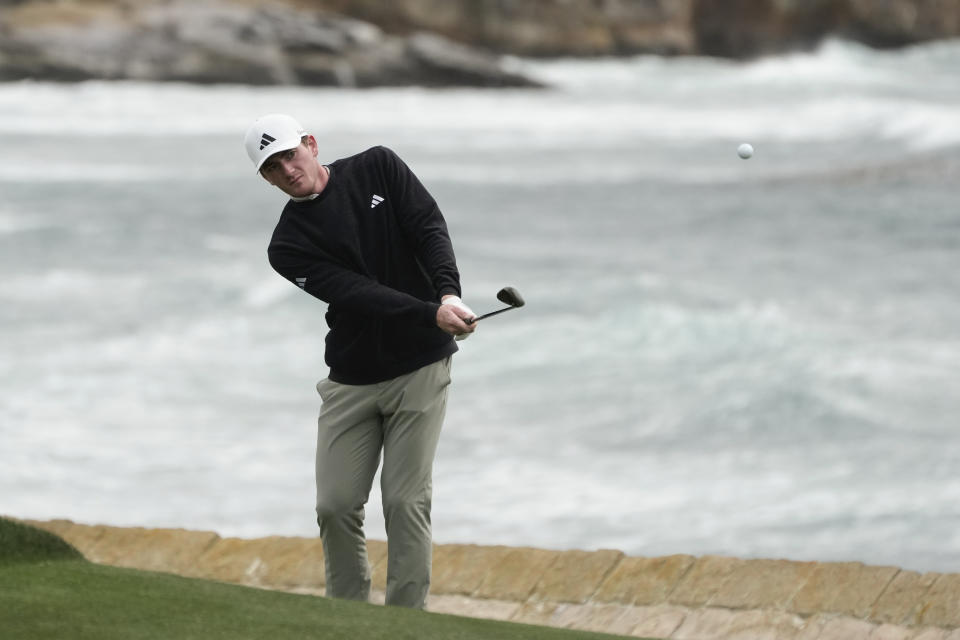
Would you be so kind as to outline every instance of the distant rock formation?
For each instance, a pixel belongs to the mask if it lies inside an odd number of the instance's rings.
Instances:
[[[745,58],[814,47],[825,37],[839,36],[877,47],[895,47],[942,38],[960,37],[960,0],[467,0],[314,0],[310,3],[375,23],[393,34],[426,29],[459,41],[505,53],[527,56],[658,54],[706,55],[722,57]]]
[[[31,78],[70,81],[88,79],[123,79],[204,83],[238,83],[258,85],[371,86],[537,86],[534,81],[504,69],[499,56],[454,42],[440,35],[421,33],[400,36],[388,35],[371,23],[326,12],[275,5],[260,8],[241,4],[210,4],[193,2],[86,4],[21,2],[0,12],[0,80]]]
[[[876,47],[898,47],[933,40],[960,37],[960,0],[845,0],[849,10],[838,30],[841,34]]]
[[[0,81],[27,78],[77,80],[90,78],[346,86],[536,86],[535,81],[510,71],[500,56],[509,54],[532,57],[626,55],[643,53],[747,58],[813,47],[826,37],[839,36],[877,47],[895,47],[941,38],[960,37],[960,0],[575,0],[276,0],[262,7],[256,0],[162,0],[149,3],[136,0],[0,0]]]
[[[960,0],[694,0],[691,17],[698,54],[739,58],[744,58],[813,47],[826,37],[833,36],[860,42],[878,48],[891,48],[937,39],[960,36]]]
[[[695,0],[392,0],[313,0],[313,4],[377,24],[390,33],[405,33],[417,30],[428,30],[456,40],[503,53],[534,57],[619,55],[640,53],[675,54],[692,54],[697,51],[690,23]],[[721,5],[726,0],[715,0]]]

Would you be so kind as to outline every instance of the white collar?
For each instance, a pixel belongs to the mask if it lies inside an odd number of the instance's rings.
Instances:
[[[303,202],[315,199],[321,194],[316,193],[303,197],[291,197],[292,200],[296,202]],[[327,182],[329,183],[331,173],[330,167],[326,165],[321,165],[327,172]]]

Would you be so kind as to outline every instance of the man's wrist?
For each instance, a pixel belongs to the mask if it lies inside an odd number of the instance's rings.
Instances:
[[[441,307],[440,304],[433,302],[425,302],[425,314],[423,318],[424,325],[438,327],[438,313]]]

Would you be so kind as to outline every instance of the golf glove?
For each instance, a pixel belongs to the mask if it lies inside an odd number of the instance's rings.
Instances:
[[[442,305],[452,305],[469,313],[471,317],[475,317],[476,315],[468,306],[464,304],[460,298],[456,296],[451,296],[442,301]],[[467,339],[471,334],[469,333],[466,333],[455,336],[455,340],[459,341]]]

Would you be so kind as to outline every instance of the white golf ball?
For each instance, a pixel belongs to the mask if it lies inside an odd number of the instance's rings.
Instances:
[[[743,159],[747,159],[751,158],[754,152],[753,146],[747,143],[743,143],[738,147],[737,152],[738,156]]]

